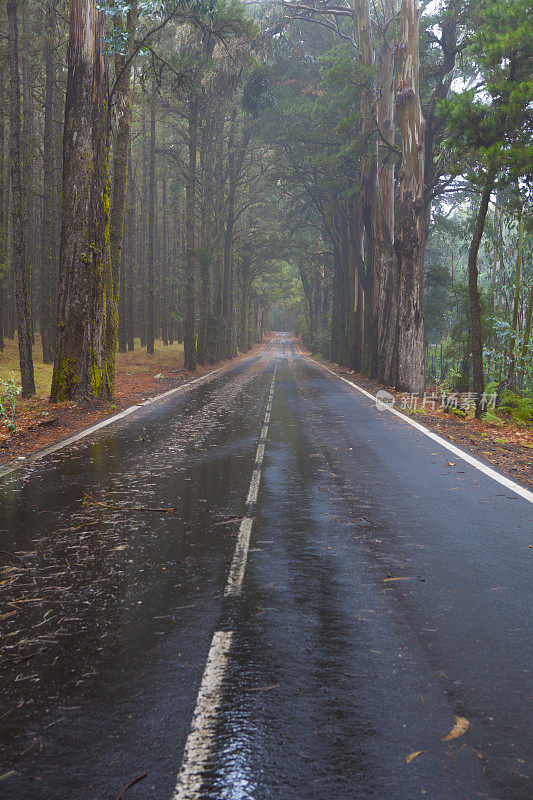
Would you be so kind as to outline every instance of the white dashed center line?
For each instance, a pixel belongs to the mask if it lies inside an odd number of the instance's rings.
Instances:
[[[214,633],[197,698],[190,730],[185,746],[182,762],[172,800],[198,800],[201,795],[204,774],[212,751],[222,693],[222,684],[227,670],[233,635],[232,631],[221,630]],[[255,458],[255,462],[246,502],[247,506],[247,513],[240,524],[234,553],[224,594],[225,597],[236,597],[241,595],[248,555],[253,521],[251,510],[257,500],[265,450],[265,443],[268,433],[278,362],[276,361],[269,393],[268,402]]]

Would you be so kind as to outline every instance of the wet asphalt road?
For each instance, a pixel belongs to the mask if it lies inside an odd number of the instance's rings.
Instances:
[[[172,799],[214,631],[233,632],[206,766],[196,797],[206,800],[303,800],[529,798],[532,793],[531,571],[533,515],[527,502],[408,425],[298,356],[287,336],[278,336],[260,355],[238,363],[207,382],[144,409],[1,480],[0,513],[2,659],[1,663],[0,800],[115,800],[127,783],[144,772],[148,775],[126,791],[125,798]],[[224,597],[241,519],[247,512],[254,520],[241,595]],[[247,510],[246,500],[276,363],[277,371],[257,503]],[[471,727],[459,739],[443,742],[457,714],[468,719]],[[423,751],[407,765],[407,755]]]

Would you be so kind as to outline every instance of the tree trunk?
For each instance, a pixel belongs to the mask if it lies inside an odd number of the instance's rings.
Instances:
[[[7,9],[9,36],[10,82],[10,145],[12,204],[12,228],[18,334],[22,395],[26,397],[35,393],[34,373],[32,353],[29,298],[28,293],[24,231],[24,220],[21,161],[20,79],[18,61],[18,35],[17,4],[16,0],[8,0]]]
[[[24,235],[27,281],[30,315],[30,326],[33,344],[35,336],[35,296],[34,287],[36,252],[36,228],[35,224],[37,213],[34,197],[34,173],[33,166],[34,134],[35,130],[31,67],[29,55],[31,51],[32,44],[30,34],[29,0],[22,0],[22,49],[20,50],[22,79],[22,128],[24,135],[21,142],[22,156],[22,183],[24,218]]]
[[[54,41],[56,0],[48,0],[46,10],[46,22],[44,51],[45,77],[44,124],[43,143],[43,194],[42,217],[41,258],[41,285],[40,326],[42,342],[43,362],[48,364],[53,362],[51,311],[51,289],[52,271],[55,255],[54,246],[54,148],[53,126],[54,100]]]
[[[241,352],[245,353],[249,349],[248,344],[248,333],[249,309],[251,282],[250,265],[251,265],[252,253],[249,248],[245,248],[241,255],[241,301],[239,331],[239,348]]]
[[[101,46],[105,31],[105,14],[95,8],[94,0],[71,0],[67,88],[65,109],[63,183],[63,217],[61,243],[57,334],[51,396],[51,402],[74,398],[94,399],[105,394],[109,382],[104,347],[105,313],[104,285],[110,265],[109,258],[109,126],[108,105],[109,75]]]
[[[520,376],[522,381],[524,368],[525,367],[528,350],[531,331],[533,311],[533,281],[530,288],[527,308],[525,316],[524,331],[524,335],[520,361]]]
[[[131,157],[131,140],[130,143],[130,155],[128,164],[129,184],[128,192],[127,223],[129,247],[129,254],[127,278],[127,297],[125,307],[125,322],[126,330],[127,348],[130,352],[134,350],[134,281],[135,259],[135,232],[136,228],[135,224],[136,206],[132,174]]]
[[[6,152],[5,133],[5,115],[2,111],[0,114],[0,352],[4,351],[4,329],[5,321],[4,317],[5,309],[5,291],[7,275],[7,233],[8,211],[8,193],[5,181],[5,156]],[[5,88],[4,73],[0,74],[0,96],[5,104]]]
[[[377,245],[375,249],[377,280],[377,373],[378,379],[388,385],[395,385],[397,380],[398,334],[398,300],[399,284],[398,263],[394,246],[395,211],[394,206],[394,160],[392,150],[395,139],[394,108],[395,95],[394,80],[394,44],[392,22],[395,11],[395,2],[385,5],[383,24],[384,33],[381,38],[379,60],[378,122],[380,137],[378,152],[378,170],[379,190],[375,193],[372,214]]]
[[[147,278],[146,271],[147,258],[146,237],[146,221],[148,217],[148,207],[149,203],[148,194],[148,159],[147,146],[145,102],[142,103],[141,126],[142,175],[141,202],[141,214],[139,228],[139,269],[140,273],[139,278],[139,315],[140,337],[141,347],[146,347],[146,342],[147,312],[146,293]]]
[[[517,186],[518,206],[518,244],[516,260],[515,281],[515,288],[511,331],[510,352],[510,360],[506,385],[511,386],[515,377],[516,361],[516,343],[518,330],[519,314],[519,307],[521,291],[521,277],[523,253],[523,209],[520,194],[519,186]]]
[[[188,99],[188,167],[186,193],[186,250],[185,273],[185,308],[184,331],[184,360],[185,368],[193,372],[196,368],[196,253],[195,232],[196,170],[199,104],[197,98],[191,93]]]
[[[479,418],[483,410],[482,399],[484,388],[483,351],[480,298],[478,284],[478,270],[477,263],[478,253],[482,237],[491,194],[495,184],[496,169],[491,166],[487,173],[478,211],[473,235],[469,250],[468,263],[469,310],[470,318],[470,331],[472,355],[473,377],[473,390],[476,396],[476,401],[475,417]]]
[[[423,260],[425,236],[424,213],[424,143],[425,125],[419,100],[419,0],[402,0],[400,19],[400,30],[398,52],[398,89],[396,99],[402,146],[398,224],[398,233],[395,244],[399,267],[399,324],[398,347],[398,390],[422,393],[425,387],[424,319],[423,312]]]
[[[168,309],[169,305],[168,298],[169,291],[168,286],[168,222],[167,199],[167,186],[166,179],[162,180],[162,223],[161,246],[160,271],[160,294],[161,316],[161,334],[164,346],[168,346],[169,342],[169,337],[168,332],[169,328]]]
[[[114,153],[112,201],[111,205],[109,238],[110,262],[109,280],[106,289],[106,301],[108,305],[106,320],[106,356],[109,363],[108,376],[110,380],[107,389],[109,400],[114,395],[115,357],[118,329],[120,324],[119,313],[120,294],[125,291],[125,283],[121,276],[122,247],[128,180],[128,167],[130,151],[131,125],[131,74],[137,24],[137,2],[131,2],[124,29],[120,15],[114,19],[114,28],[126,37],[126,51],[115,56],[115,82],[113,101],[116,120],[116,135]],[[122,352],[125,352],[125,326],[121,338]]]
[[[155,171],[156,100],[157,84],[154,76],[152,82],[150,112],[150,142],[149,165],[149,203],[148,226],[148,239],[146,300],[147,304],[146,323],[146,345],[148,354],[154,354],[154,273],[155,251],[155,200],[156,194]]]

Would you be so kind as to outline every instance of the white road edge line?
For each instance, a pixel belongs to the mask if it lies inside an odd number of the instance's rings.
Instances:
[[[233,631],[216,631],[213,637],[196,702],[190,731],[185,744],[182,762],[177,778],[172,800],[198,800],[201,793],[205,771],[212,751],[222,693],[222,685],[228,666],[233,637]],[[234,553],[224,593],[224,597],[240,595],[242,589],[249,549],[253,518],[248,515],[241,520]],[[257,448],[253,473],[246,503],[248,507],[256,501],[261,477],[261,466],[266,445],[260,441]],[[261,438],[266,438],[268,431],[268,424],[264,424],[261,430]],[[271,387],[273,394],[277,367],[276,361]]]
[[[190,731],[185,744],[184,753],[172,800],[193,800],[199,797],[203,781],[203,777],[210,755],[216,729],[218,710],[220,706],[222,684],[227,669],[229,654],[232,645],[233,633],[229,631],[216,631],[213,637],[196,702]]]
[[[486,475],[531,503],[533,503],[533,492],[508,478],[483,463],[467,452],[452,444],[442,437],[393,408],[387,406],[386,410],[444,447],[449,451]],[[365,396],[375,402],[376,396],[339,375],[329,368],[300,352],[301,356],[315,365],[320,367]]]

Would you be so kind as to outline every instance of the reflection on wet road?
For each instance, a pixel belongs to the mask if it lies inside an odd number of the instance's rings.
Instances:
[[[298,355],[288,337],[280,334],[259,354],[180,394],[167,398],[2,479],[0,506],[2,677],[0,799],[93,800],[116,797],[133,778],[148,773],[127,791],[126,798],[252,800],[355,798],[529,798],[531,674],[530,623],[531,577],[526,568],[531,520],[530,504],[467,464],[449,467],[446,450],[354,394]],[[456,714],[470,720],[462,737],[444,742]]]

